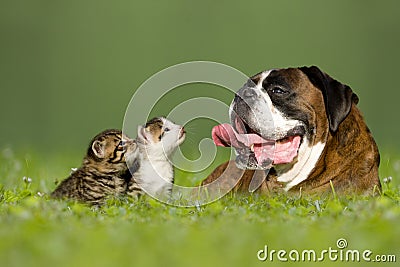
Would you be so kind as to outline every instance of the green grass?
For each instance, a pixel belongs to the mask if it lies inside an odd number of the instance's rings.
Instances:
[[[263,197],[255,195],[245,196],[229,194],[222,199],[206,206],[194,208],[180,208],[162,204],[148,197],[136,201],[124,198],[110,200],[101,208],[90,207],[72,202],[50,200],[46,194],[54,188],[54,180],[66,177],[70,168],[79,164],[80,157],[46,157],[23,155],[15,156],[11,150],[3,150],[0,159],[0,258],[0,266],[281,266],[289,264],[278,260],[259,262],[256,253],[266,245],[271,249],[300,250],[313,249],[317,252],[330,247],[337,250],[336,241],[344,237],[348,243],[348,249],[371,250],[374,254],[394,254],[400,262],[400,226],[400,198],[399,177],[400,157],[386,155],[382,156],[381,177],[393,177],[392,182],[383,184],[383,195],[373,198],[359,196],[345,197],[327,197],[287,196]],[[354,262],[332,262],[325,258],[324,263],[329,266],[354,266]],[[396,263],[380,263],[384,266],[396,266]],[[24,176],[31,178],[32,182],[22,181]],[[316,266],[321,263],[308,263],[301,265]],[[358,266],[367,266],[364,261]]]

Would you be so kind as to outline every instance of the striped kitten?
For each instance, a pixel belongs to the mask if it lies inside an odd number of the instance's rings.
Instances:
[[[152,196],[159,196],[167,199],[171,194],[172,188],[174,181],[174,175],[172,163],[170,161],[170,157],[175,150],[185,139],[185,131],[183,127],[172,122],[163,117],[156,117],[147,122],[144,126],[138,126],[138,135],[136,140],[140,153],[140,167],[133,174],[133,178],[129,184],[127,193],[130,195],[136,194],[136,192],[142,189]]]
[[[125,153],[129,154],[129,163],[132,168],[136,168],[139,151],[135,141],[122,134],[120,130],[113,129],[104,131],[97,135],[91,142],[81,167],[72,173],[68,178],[61,182],[51,195],[54,198],[68,198],[92,204],[100,204],[107,196],[125,194],[128,184],[132,177],[125,160]]]

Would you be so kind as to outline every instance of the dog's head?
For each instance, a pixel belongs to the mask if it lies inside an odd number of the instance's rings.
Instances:
[[[310,154],[301,151],[309,150],[318,143],[325,143],[329,131],[333,134],[337,131],[341,122],[346,118],[350,111],[353,103],[357,104],[358,98],[349,87],[335,80],[315,66],[309,67],[282,69],[276,69],[262,72],[250,78],[247,82],[237,93],[230,107],[231,126],[227,124],[216,126],[213,130],[213,139],[217,145],[230,146],[235,147],[237,154],[236,162],[240,168],[249,169],[267,169],[273,165],[292,164],[299,160],[299,154]]]

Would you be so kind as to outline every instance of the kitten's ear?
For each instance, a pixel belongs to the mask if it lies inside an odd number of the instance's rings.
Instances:
[[[150,133],[147,132],[145,128],[146,127],[140,126],[138,126],[137,137],[138,141],[142,142],[140,143],[148,144],[150,141]]]
[[[92,146],[92,150],[95,156],[99,158],[104,158],[105,156],[105,147],[104,143],[103,143],[98,140],[97,140],[93,142]]]
[[[137,142],[134,140],[133,139],[131,145],[132,151],[136,151],[136,150],[138,147]]]

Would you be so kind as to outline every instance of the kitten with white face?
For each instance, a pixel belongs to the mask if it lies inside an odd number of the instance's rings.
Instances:
[[[133,174],[132,182],[128,188],[128,194],[135,195],[141,189],[152,196],[157,196],[167,198],[171,195],[174,179],[173,165],[170,161],[170,157],[178,146],[183,143],[185,136],[185,132],[184,127],[176,124],[163,117],[156,117],[147,122],[144,126],[139,126],[136,141],[138,145],[140,153],[140,167]]]

